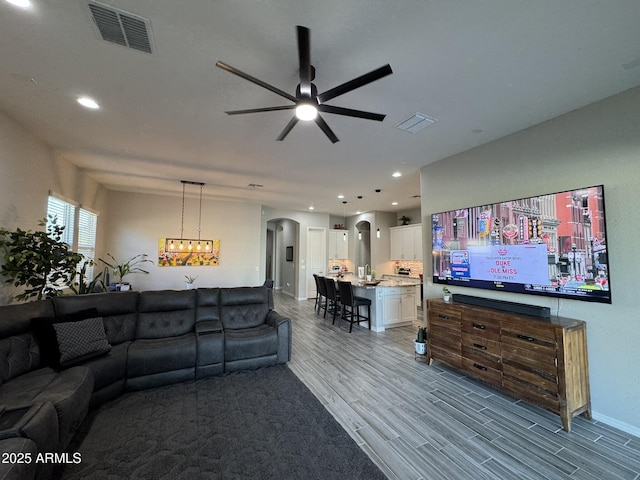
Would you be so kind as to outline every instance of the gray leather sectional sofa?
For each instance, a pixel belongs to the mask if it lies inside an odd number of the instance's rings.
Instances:
[[[74,461],[60,456],[47,463],[44,455],[62,454],[90,409],[126,391],[143,389],[246,369],[285,363],[291,358],[291,321],[273,310],[272,291],[265,287],[238,287],[172,291],[123,292],[59,297],[42,301],[0,307],[0,479],[47,479],[57,461]]]

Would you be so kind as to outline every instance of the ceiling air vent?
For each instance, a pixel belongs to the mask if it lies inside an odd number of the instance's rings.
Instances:
[[[433,118],[421,113],[415,113],[408,118],[402,121],[396,125],[396,128],[411,133],[416,133],[438,121],[434,118]]]
[[[153,39],[151,33],[151,25],[148,19],[115,8],[107,5],[92,1],[88,3],[92,18],[103,40],[147,53],[153,54]]]

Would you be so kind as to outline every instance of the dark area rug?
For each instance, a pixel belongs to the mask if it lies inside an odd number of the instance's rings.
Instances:
[[[55,477],[65,479],[154,479],[385,479],[385,475],[381,472],[301,381],[285,365],[266,368],[126,394],[105,404],[91,413],[70,445],[69,452],[80,452],[82,460],[79,464],[67,464]]]

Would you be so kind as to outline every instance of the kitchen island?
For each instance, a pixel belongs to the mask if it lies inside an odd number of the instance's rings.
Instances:
[[[356,276],[348,275],[342,281],[350,281],[354,288],[354,295],[366,298],[371,300],[371,331],[382,332],[389,328],[410,325],[417,319],[417,306],[419,299],[419,282],[412,280],[383,279],[376,284],[371,284],[360,279]],[[366,313],[366,307],[361,307],[361,313]]]

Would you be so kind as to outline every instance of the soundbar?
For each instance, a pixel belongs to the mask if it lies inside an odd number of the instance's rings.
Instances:
[[[493,309],[543,318],[550,318],[551,314],[549,307],[538,306],[498,300],[459,294],[453,294],[453,302]]]

